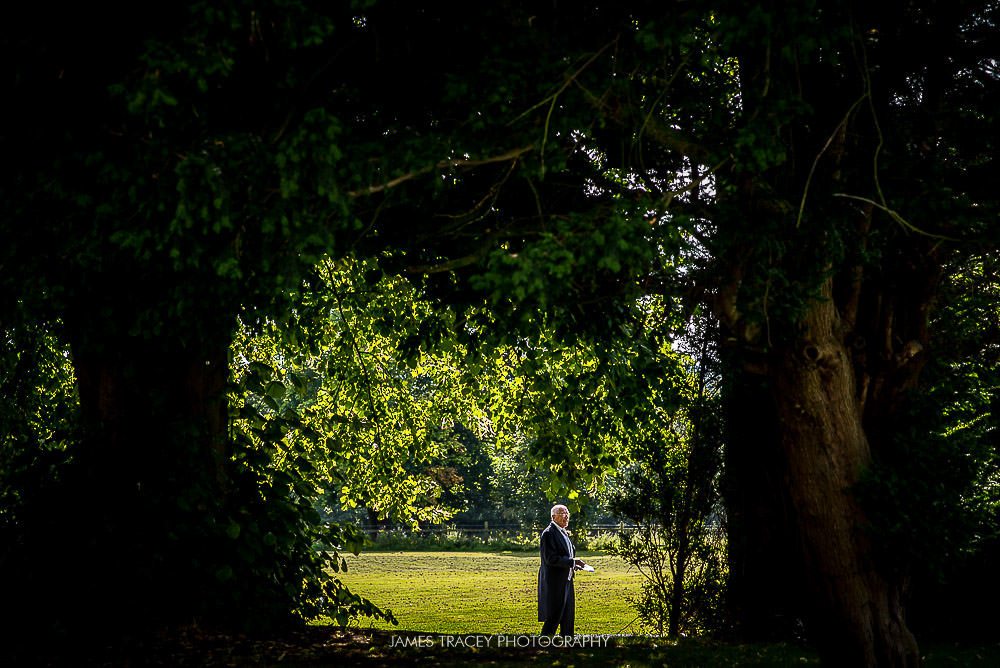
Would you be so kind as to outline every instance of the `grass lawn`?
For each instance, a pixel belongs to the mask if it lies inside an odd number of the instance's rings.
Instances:
[[[481,552],[374,552],[348,557],[349,571],[340,577],[351,590],[392,611],[399,622],[399,628],[360,619],[356,626],[447,634],[475,633],[496,634],[537,633],[540,628],[537,618],[537,576],[539,558],[536,552],[485,553]],[[635,621],[636,615],[625,598],[638,592],[641,576],[617,558],[601,554],[581,553],[581,557],[596,568],[595,573],[578,573],[576,581],[576,632],[582,634],[628,634],[640,632]]]
[[[577,580],[577,633],[594,639],[609,633],[604,645],[578,646],[500,645],[500,637],[537,640],[536,601],[537,552],[419,552],[375,552],[347,558],[350,570],[341,576],[352,590],[393,611],[401,623],[398,627],[359,620],[349,628],[331,627],[320,622],[284,635],[254,637],[227,635],[193,627],[119,646],[104,645],[33,647],[34,653],[13,654],[14,661],[4,662],[6,648],[0,647],[0,665],[58,665],[75,666],[131,665],[183,667],[251,665],[266,668],[322,668],[352,665],[368,668],[454,668],[471,665],[499,668],[538,666],[570,668],[780,668],[819,665],[819,658],[813,649],[792,643],[740,644],[693,638],[674,640],[642,636],[625,597],[639,591],[641,577],[616,558],[602,554],[583,554],[598,571],[580,574]],[[928,668],[993,668],[1000,665],[1000,645],[994,644],[943,644],[923,646],[924,664]],[[444,642],[464,637],[478,641],[460,646]],[[429,644],[402,644],[400,639],[429,639]]]
[[[618,638],[612,648],[558,652],[544,650],[513,654],[496,650],[446,650],[439,646],[423,649],[392,649],[392,634],[412,635],[417,634],[537,634],[540,628],[537,618],[536,581],[539,562],[537,552],[418,552],[374,552],[348,557],[349,571],[340,577],[355,592],[394,612],[400,626],[360,619],[351,624],[357,636],[339,652],[353,651],[351,661],[366,665],[418,665],[423,667],[468,665],[472,661],[495,668],[540,664],[586,668],[684,666],[737,668],[746,666],[773,667],[816,665],[820,662],[812,649],[788,644],[744,645],[693,639],[674,641],[646,637]],[[597,568],[595,573],[579,573],[576,583],[576,633],[589,635],[612,634],[637,635],[642,632],[625,597],[638,593],[642,576],[628,569],[620,559],[599,553],[582,553],[582,557]],[[922,647],[926,667],[950,666],[985,668],[1000,665],[1000,645],[936,645]],[[282,665],[316,666],[333,664],[283,661]],[[353,631],[332,629],[335,639]],[[318,625],[312,630],[324,633]]]

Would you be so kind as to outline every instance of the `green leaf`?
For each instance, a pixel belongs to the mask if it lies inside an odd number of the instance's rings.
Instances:
[[[241,532],[241,527],[237,522],[231,521],[228,525],[226,529],[226,535],[230,538],[235,540],[240,536]]]

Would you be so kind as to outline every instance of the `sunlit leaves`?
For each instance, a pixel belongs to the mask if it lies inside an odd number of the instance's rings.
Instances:
[[[249,338],[239,352],[257,360],[249,369],[274,366],[280,378],[258,386],[259,396],[247,398],[271,409],[273,419],[287,420],[283,443],[312,464],[307,476],[316,486],[336,488],[342,509],[363,505],[385,516],[403,520],[430,519],[447,515],[448,509],[436,505],[436,485],[428,472],[443,453],[451,425],[466,415],[471,389],[462,384],[461,356],[453,344],[440,345],[447,334],[446,312],[440,315],[415,299],[413,288],[403,280],[384,277],[370,264],[356,260],[324,261],[307,296],[310,328],[307,342],[300,346],[271,327],[265,335]]]
[[[23,322],[11,317],[0,323],[0,393],[4,398],[0,414],[0,535],[8,536],[12,546],[17,528],[23,526],[25,509],[38,502],[61,477],[66,463],[73,455],[72,445],[78,437],[79,419],[79,400],[68,348],[59,337],[60,323]]]

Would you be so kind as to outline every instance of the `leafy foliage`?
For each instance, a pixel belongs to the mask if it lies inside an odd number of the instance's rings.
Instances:
[[[239,422],[261,443],[278,443],[283,451],[275,465],[302,468],[311,486],[336,492],[336,504],[346,509],[361,505],[381,516],[414,522],[444,517],[451,512],[436,501],[442,490],[430,474],[454,443],[451,425],[470,414],[470,386],[462,384],[461,352],[455,349],[444,314],[432,310],[404,280],[383,275],[371,262],[344,260],[338,265],[329,260],[321,264],[297,311],[292,329],[278,329],[274,323],[261,323],[259,335],[245,328],[234,349],[250,395],[242,403]]]
[[[72,446],[78,436],[79,424],[79,402],[66,346],[57,336],[58,328],[42,323],[12,319],[0,321],[0,338],[3,342],[0,354],[0,396],[4,397],[0,418],[0,541],[0,564],[13,563],[13,553],[26,539],[26,525],[30,525],[34,516],[46,509],[46,498],[59,483],[72,456]]]
[[[894,561],[912,565],[908,573],[913,580],[912,613],[918,629],[934,636],[988,636],[977,616],[958,604],[972,595],[987,595],[993,578],[987,572],[998,541],[998,497],[997,398],[997,290],[996,263],[991,258],[973,257],[969,262],[952,267],[943,289],[945,296],[935,318],[940,331],[948,333],[948,340],[940,342],[938,355],[926,371],[926,387],[914,392],[911,407],[902,415],[894,437],[859,490],[872,514],[870,530]]]
[[[643,574],[642,592],[633,602],[643,622],[660,634],[677,635],[720,630],[725,624],[723,595],[726,573],[724,519],[719,492],[721,465],[722,434],[719,413],[720,396],[714,382],[709,330],[701,330],[700,358],[687,360],[691,366],[687,376],[678,378],[680,396],[664,404],[664,397],[650,396],[654,403],[649,417],[636,425],[624,466],[614,475],[608,493],[609,508],[632,523],[636,528],[622,532],[612,551]]]

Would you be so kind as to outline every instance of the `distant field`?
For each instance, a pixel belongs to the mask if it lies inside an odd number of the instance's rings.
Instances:
[[[351,590],[392,611],[400,623],[399,627],[362,620],[353,624],[358,626],[446,634],[476,633],[493,634],[538,633],[536,590],[539,559],[537,553],[427,552],[380,552],[348,557],[349,571],[340,577]],[[615,557],[582,553],[582,557],[595,567],[596,573],[579,573],[576,582],[576,632],[582,634],[636,633],[635,613],[625,599],[626,595],[638,593],[641,576]]]

